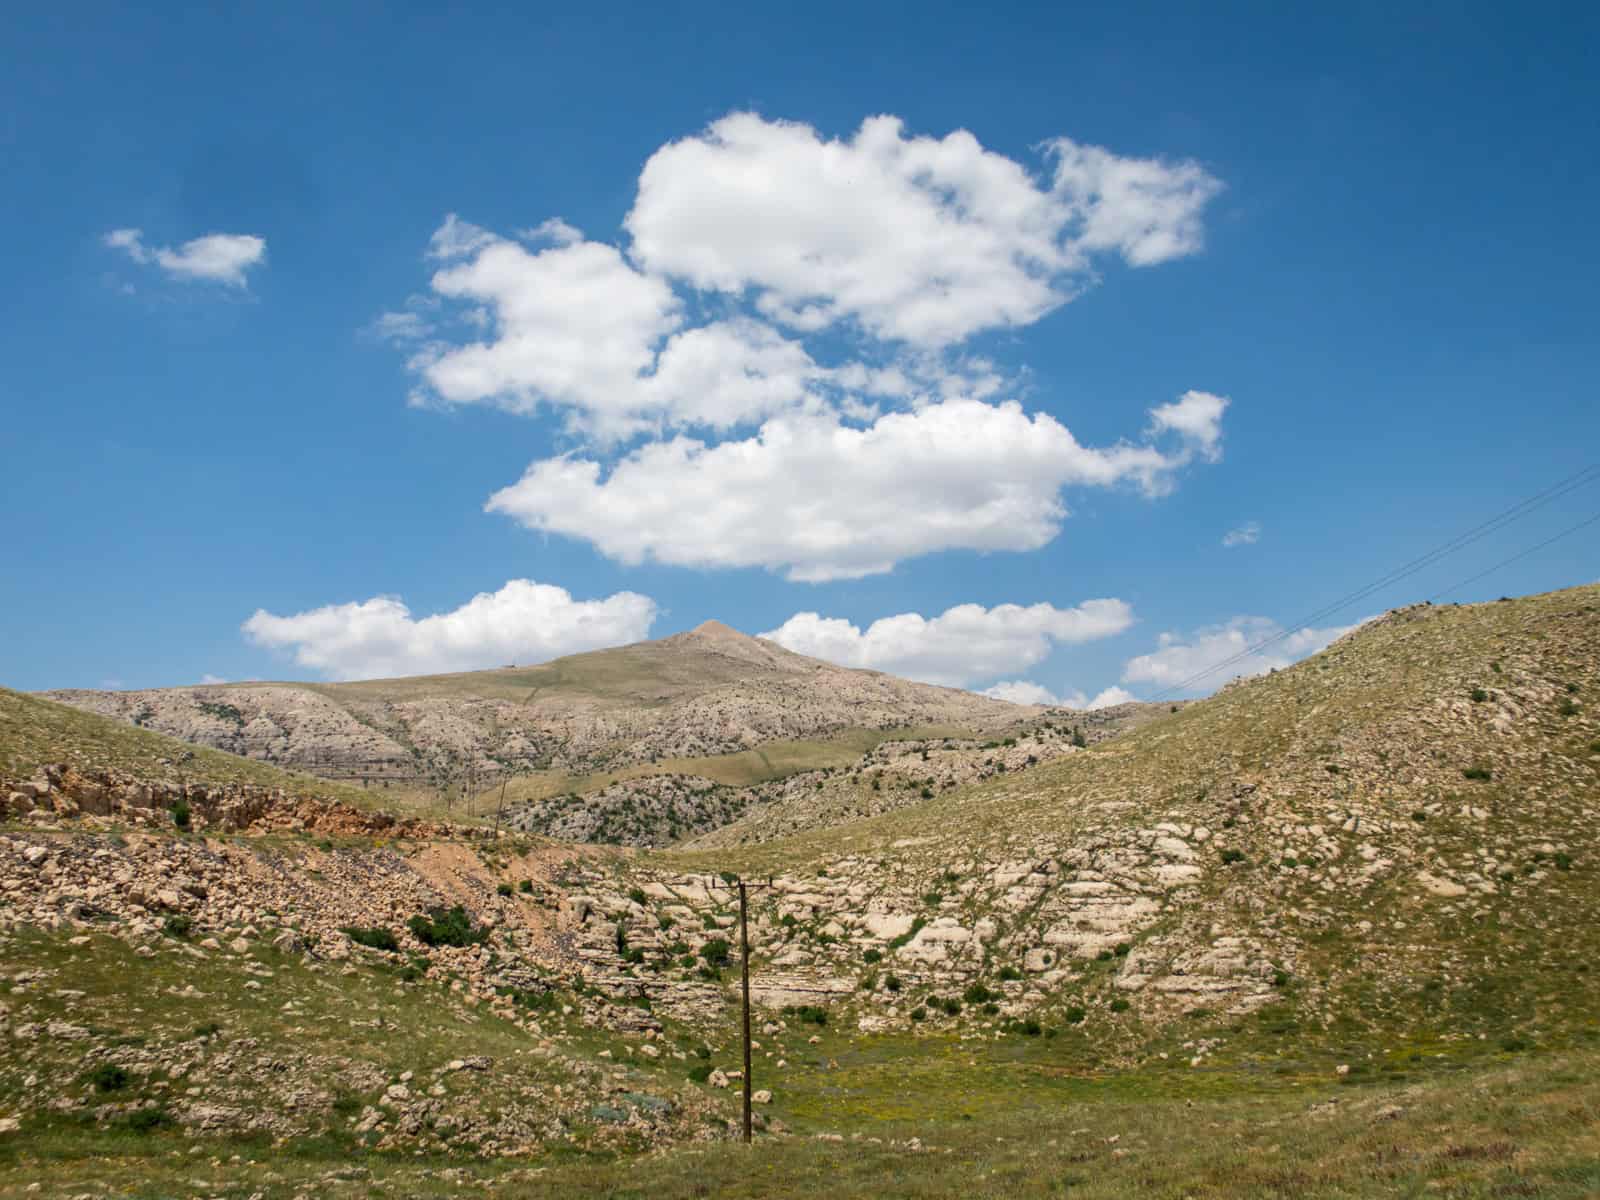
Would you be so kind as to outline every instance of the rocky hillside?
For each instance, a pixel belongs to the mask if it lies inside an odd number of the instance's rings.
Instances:
[[[659,916],[702,909],[720,871],[773,879],[759,906],[764,986],[776,994],[827,997],[865,1030],[1001,1029],[1010,1018],[1054,1021],[1105,1054],[1140,1055],[1154,1030],[1201,1018],[1227,1028],[1181,1045],[1196,1059],[1273,1046],[1268,1030],[1371,1041],[1371,1053],[1474,1039],[1513,1044],[1564,1038],[1600,1019],[1600,992],[1585,979],[1600,952],[1600,870],[1592,840],[1600,805],[1600,587],[1490,605],[1397,610],[1288,670],[1250,681],[1127,735],[1035,769],[952,790],[878,817],[771,841],[632,863],[624,876],[592,878],[590,952],[622,936],[656,978],[675,977],[674,936],[655,929]],[[627,886],[644,891],[648,905],[623,903]]]
[[[1081,747],[1058,727],[971,748],[884,743],[867,773],[951,771],[950,779],[865,818],[824,802],[795,831],[734,844],[643,853],[393,820],[320,826],[318,813],[360,813],[245,780],[168,783],[176,743],[78,712],[62,727],[75,743],[38,761],[43,715],[0,725],[6,804],[0,851],[0,1135],[79,1147],[96,1163],[133,1137],[257,1136],[320,1149],[332,1171],[377,1150],[503,1160],[624,1149],[729,1137],[736,1112],[736,874],[751,882],[758,1111],[769,1134],[871,1139],[911,1155],[963,1118],[1034,1104],[1043,1115],[1110,1087],[1212,1102],[1219,1089],[1355,1085],[1493,1065],[1539,1050],[1588,1057],[1600,1039],[1600,868],[1593,837],[1600,810],[1600,586],[1497,604],[1396,610],[1300,664]],[[34,1171],[0,1140],[0,1180]],[[1073,1138],[1094,1119],[1074,1115],[1058,1135]]]
[[[481,787],[503,771],[550,770],[586,773],[634,764],[735,752],[771,742],[815,737],[845,730],[936,726],[970,731],[996,729],[1042,711],[874,672],[848,669],[796,654],[713,621],[666,639],[562,658],[542,665],[442,676],[336,684],[247,683],[127,692],[57,691],[48,698],[188,741],[256,759],[358,781],[462,778],[475,769]]]

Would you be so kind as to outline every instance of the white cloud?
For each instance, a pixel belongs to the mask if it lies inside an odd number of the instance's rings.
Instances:
[[[1203,672],[1208,672],[1269,638],[1279,638],[1285,631],[1272,619],[1254,616],[1238,616],[1221,625],[1206,627],[1189,634],[1161,633],[1156,651],[1132,658],[1125,665],[1121,680],[1126,683],[1150,683],[1162,689],[1175,688]],[[1360,624],[1300,630],[1257,653],[1250,654],[1198,680],[1187,691],[1206,694],[1230,679],[1278,670],[1319,651]]]
[[[1222,539],[1222,545],[1230,549],[1238,546],[1255,544],[1259,541],[1262,530],[1261,524],[1256,521],[1249,521],[1227,532]]]
[[[224,678],[210,673],[202,674],[200,682],[203,685],[221,685],[230,682]]]
[[[1042,685],[1026,680],[1001,681],[983,690],[979,694],[1019,705],[1058,706],[1065,702]]]
[[[1091,711],[1137,700],[1133,694],[1119,687],[1113,686],[1105,689],[1091,699],[1079,690],[1057,695],[1041,685],[1028,680],[1003,681],[983,690],[980,694],[1018,704],[1063,707],[1081,711]]]
[[[473,670],[515,662],[527,663],[644,639],[658,611],[653,600],[631,592],[620,592],[601,600],[577,601],[564,589],[523,579],[509,581],[496,593],[482,593],[453,611],[417,619],[397,597],[382,596],[281,617],[259,609],[241,628],[258,646],[293,651],[295,662],[333,679],[354,679]]]
[[[470,256],[485,248],[494,244],[499,240],[495,235],[476,225],[462,220],[454,213],[449,213],[439,228],[432,234],[426,254],[429,258],[447,261]]]
[[[569,411],[575,425],[608,437],[633,433],[663,422],[723,428],[807,403],[809,386],[826,376],[802,347],[761,322],[738,316],[684,329],[681,303],[666,282],[633,269],[615,248],[593,242],[567,241],[533,252],[514,242],[497,240],[435,275],[432,287],[443,297],[487,307],[494,335],[463,344],[429,346],[411,362],[438,399],[450,404],[483,403],[526,414],[544,405]]]
[[[584,237],[582,231],[559,217],[551,217],[535,227],[519,231],[519,236],[527,240],[536,242],[547,241],[559,245],[565,245],[582,241]]]
[[[683,280],[699,290],[752,295],[762,312],[798,331],[811,332],[848,318],[876,337],[925,345],[954,343],[986,328],[1029,325],[1093,282],[1092,255],[1114,251],[1137,267],[1192,253],[1200,247],[1199,213],[1221,185],[1196,164],[1125,158],[1061,138],[1047,145],[1055,163],[1054,177],[1042,179],[961,129],[943,138],[907,137],[899,118],[869,117],[850,140],[825,139],[811,126],[736,112],[715,122],[704,133],[663,146],[645,164],[627,226],[635,259],[648,270]]]
[[[426,252],[445,266],[432,279],[433,291],[486,334],[449,327],[409,362],[423,383],[418,403],[486,403],[524,414],[543,406],[566,411],[572,429],[611,439],[672,427],[733,428],[789,409],[828,405],[859,413],[862,392],[902,402],[992,395],[1002,381],[988,364],[945,362],[947,349],[982,329],[1029,325],[1094,282],[1094,255],[1115,253],[1143,266],[1199,249],[1201,210],[1220,185],[1195,164],[1128,158],[1061,139],[1048,143],[1042,172],[985,149],[965,130],[941,138],[908,137],[896,117],[871,117],[849,140],[829,140],[810,127],[738,112],[654,153],[643,168],[621,247],[593,241],[558,216],[518,232],[526,247],[448,213]],[[824,358],[805,340],[844,320],[865,334],[870,365]],[[421,338],[420,321],[403,321],[379,332],[396,340]]]
[[[1025,551],[1040,548],[1056,536],[1068,512],[1058,495],[1063,487],[1132,484],[1155,496],[1170,488],[1172,473],[1194,456],[1188,443],[1168,452],[1151,445],[1088,448],[1049,414],[1026,415],[1019,404],[954,400],[882,416],[864,430],[847,426],[831,411],[792,413],[770,419],[753,438],[711,446],[685,436],[646,445],[627,455],[605,475],[596,460],[572,456],[535,461],[520,481],[492,495],[486,508],[512,516],[529,528],[586,539],[608,556],[633,566],[648,560],[679,566],[783,568],[792,581],[816,582],[885,573],[902,559],[949,549]]]
[[[845,619],[824,617],[814,612],[796,613],[777,629],[761,635],[793,651],[851,667],[871,669],[930,683],[957,686],[1025,669],[1045,659],[1056,644],[1073,644],[1112,636],[1129,628],[1134,618],[1127,603],[1111,598],[1086,601],[1073,608],[1060,609],[1046,603],[1023,606],[1005,603],[988,609],[976,604],[958,605],[931,619],[914,612],[878,619],[864,631]]]
[[[1214,462],[1220,460],[1221,419],[1229,403],[1228,399],[1206,392],[1191,390],[1183,393],[1178,400],[1151,410],[1152,432],[1157,434],[1171,432],[1182,438],[1195,454],[1207,461]]]
[[[374,337],[397,344],[419,342],[432,333],[434,327],[417,311],[395,311],[381,314],[369,324],[368,331]]]
[[[259,236],[215,233],[190,240],[177,248],[146,246],[141,230],[128,228],[110,231],[101,239],[107,247],[123,251],[138,264],[155,264],[171,277],[187,280],[207,280],[242,288],[246,286],[246,270],[265,261],[266,241]]]

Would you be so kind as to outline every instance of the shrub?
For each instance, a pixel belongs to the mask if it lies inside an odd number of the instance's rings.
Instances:
[[[689,954],[690,949],[687,943],[680,940],[672,943],[666,948],[665,953],[672,958],[680,958]]]
[[[102,1064],[88,1073],[87,1081],[93,1085],[98,1092],[110,1092],[122,1090],[129,1084],[129,1074],[122,1068],[112,1064]]]
[[[1082,1023],[1086,1016],[1085,1010],[1080,1007],[1074,1006],[1067,1009],[1065,1015],[1066,1023],[1075,1025]]]
[[[1096,961],[1110,961],[1114,957],[1111,949],[1107,948],[1099,951],[1096,955]]]
[[[1554,866],[1558,869],[1564,871],[1570,870],[1572,865],[1572,860],[1569,854],[1565,852],[1557,852],[1552,859]]]
[[[691,1082],[704,1083],[708,1080],[713,1068],[708,1062],[694,1064],[688,1071],[688,1077]]]
[[[518,886],[518,890],[525,894],[531,894],[533,891],[533,881],[530,879],[523,879]]]
[[[921,898],[923,903],[929,906],[937,906],[943,901],[943,894],[935,890],[923,894]]]
[[[176,1126],[176,1121],[166,1109],[161,1107],[138,1109],[122,1118],[121,1124],[130,1131],[141,1134],[147,1134]]]
[[[1117,1013],[1127,1012],[1130,1007],[1130,1002],[1123,997],[1117,997],[1112,1000],[1109,1005],[1110,1011]]]
[[[868,964],[878,963],[882,957],[881,951],[876,948],[868,948],[863,952],[862,957],[863,961]]]
[[[1488,693],[1482,688],[1474,688],[1471,693],[1471,699],[1475,702],[1485,702],[1488,698]]]
[[[799,923],[796,917],[791,913],[786,913],[780,919],[779,924],[786,929],[794,929]]]
[[[658,927],[662,932],[667,931],[674,927],[675,923],[674,919],[669,916],[663,915],[658,918]]]
[[[913,922],[911,930],[892,939],[888,944],[888,948],[892,951],[907,945],[926,924],[926,920],[921,917],[916,917]]]
[[[1579,710],[1579,706],[1569,698],[1563,699],[1558,708],[1559,715],[1569,717],[1577,714]]]
[[[502,897],[510,897],[514,895],[514,888],[512,884],[508,882],[502,882],[497,885],[497,894]]]
[[[933,790],[930,787],[926,786],[921,787],[919,794],[920,798],[927,799],[933,798],[934,794]]]
[[[925,1020],[927,1015],[926,1010],[920,1006],[911,1011],[909,1015],[911,1020],[915,1022],[921,1022]]]
[[[628,897],[633,903],[642,907],[647,906],[648,898],[641,888],[635,887],[628,892]]]
[[[191,810],[188,804],[182,800],[173,805],[171,811],[174,824],[177,828],[187,830],[191,824]]]
[[[999,1005],[993,1002],[989,1002],[982,1005],[981,1011],[986,1015],[993,1016],[999,1014]]]
[[[718,937],[708,939],[702,947],[700,952],[707,964],[713,967],[720,967],[728,965],[730,958],[730,947],[728,941],[724,938]]]
[[[217,1035],[221,1032],[222,1026],[215,1021],[199,1024],[192,1030],[191,1037],[198,1039],[208,1039]]]
[[[184,913],[168,916],[163,923],[163,932],[168,936],[180,939],[187,938],[193,932],[194,924],[193,918]]]
[[[794,1016],[802,1022],[816,1025],[820,1027],[825,1026],[828,1020],[828,1015],[825,1007],[813,1005],[800,1005],[798,1006],[788,1006],[783,1009],[785,1014]]]
[[[1020,1033],[1024,1036],[1033,1037],[1039,1036],[1042,1032],[1042,1027],[1036,1019],[1030,1018],[1016,1026],[1016,1031]]]
[[[895,974],[889,974],[885,980],[885,986],[888,991],[893,992],[900,992],[902,985],[901,980]]]
[[[1591,743],[1589,749],[1594,753],[1600,754],[1600,740]]]
[[[998,973],[998,978],[1003,981],[1017,981],[1023,978],[1022,973],[1014,966],[1006,965],[1001,968]]]
[[[1114,954],[1118,957],[1126,957],[1130,952],[1132,948],[1132,943],[1123,942],[1117,944],[1114,948]]]
[[[1422,810],[1418,810],[1412,813],[1412,819],[1419,823],[1427,822],[1428,817],[1427,811]]]
[[[1487,781],[1492,779],[1492,771],[1486,768],[1474,766],[1463,769],[1462,774],[1465,779],[1476,781]]]
[[[395,934],[386,928],[378,927],[365,928],[361,927],[346,927],[342,931],[358,944],[381,951],[398,952],[400,947]]]
[[[946,998],[938,1002],[938,1006],[949,1016],[953,1017],[959,1015],[962,1010],[962,1004],[956,999],[952,997]]]
[[[974,982],[967,987],[963,994],[963,1000],[970,1005],[982,1005],[993,998],[993,994],[982,982]]]
[[[1275,971],[1272,978],[1272,983],[1274,987],[1282,988],[1287,986],[1290,981],[1289,975],[1284,971],[1280,969]]]
[[[427,915],[417,915],[408,920],[408,930],[426,946],[445,946],[462,947],[485,942],[489,936],[489,930],[473,925],[463,906],[457,905],[447,910],[441,907],[432,908]]]
[[[1245,856],[1243,852],[1235,848],[1228,848],[1221,851],[1220,857],[1223,864],[1229,865],[1239,863],[1245,861]]]

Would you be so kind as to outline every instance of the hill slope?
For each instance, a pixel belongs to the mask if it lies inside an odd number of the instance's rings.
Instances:
[[[47,697],[207,746],[308,769],[370,778],[475,766],[486,774],[505,768],[590,772],[665,759],[728,754],[771,742],[818,737],[845,730],[935,726],[972,730],[994,728],[1040,711],[963,692],[835,666],[709,621],[693,631],[659,640],[561,658],[545,664],[451,675],[333,684],[247,683],[128,692],[56,691]]]
[[[755,845],[668,854],[634,864],[629,887],[655,877],[663,905],[692,904],[701,880],[729,870],[775,881],[756,923],[770,977],[842,1003],[866,1029],[973,1025],[972,1013],[945,1018],[924,997],[951,997],[976,984],[996,994],[1002,1011],[1064,1019],[1086,1052],[1140,1055],[1187,1012],[1231,1026],[1250,1012],[1268,1016],[1201,1049],[1201,1056],[1271,1047],[1267,1026],[1313,1032],[1322,1043],[1370,1036],[1388,1050],[1485,1038],[1489,1045],[1565,1038],[1600,1023],[1600,993],[1585,978],[1600,953],[1600,863],[1592,846],[1600,786],[1600,588],[1588,587],[1499,604],[1397,610],[1291,669],[1247,682],[1091,750],[876,817]],[[626,944],[649,947],[655,912],[644,912]]]

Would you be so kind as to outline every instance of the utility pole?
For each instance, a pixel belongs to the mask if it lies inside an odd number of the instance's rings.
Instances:
[[[740,921],[742,952],[743,1044],[743,1139],[746,1144],[752,1143],[752,1068],[749,969],[749,946],[747,916],[747,888],[741,877],[738,882],[740,904]]]

